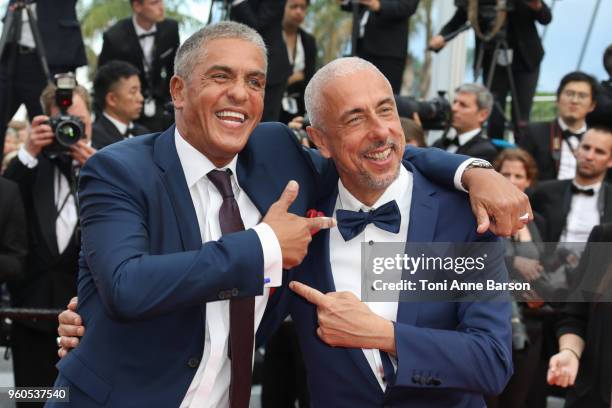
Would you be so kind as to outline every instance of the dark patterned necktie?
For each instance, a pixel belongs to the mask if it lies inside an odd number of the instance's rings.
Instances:
[[[252,374],[252,361],[254,342],[254,297],[233,298],[230,301],[230,322],[229,345],[229,355],[231,362],[231,376],[229,400],[231,408],[248,408],[250,398]],[[213,170],[206,175],[221,194],[223,200],[219,212],[219,219],[221,230],[223,235],[244,230],[244,225],[240,215],[238,205],[234,196],[231,184],[231,171]]]

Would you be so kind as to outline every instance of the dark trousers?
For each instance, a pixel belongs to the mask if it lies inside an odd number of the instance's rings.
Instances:
[[[487,134],[489,138],[499,139],[503,139],[505,127],[505,119],[504,115],[506,107],[506,98],[510,92],[510,84],[506,68],[496,64],[493,80],[490,90],[494,97],[495,104],[488,121]],[[517,100],[519,105],[521,122],[528,123],[539,76],[539,68],[532,72],[512,70],[514,80],[517,94]],[[484,82],[487,80],[489,67],[484,68]],[[516,113],[512,105],[512,120],[515,121]]]
[[[306,373],[296,333],[293,322],[284,322],[277,332],[271,337],[266,346],[266,352],[264,358],[264,362],[262,386],[262,408],[294,408],[297,399],[300,408],[305,408],[309,406],[309,397],[307,384]]]
[[[37,54],[33,52],[26,54],[19,53],[17,48],[13,45],[7,45],[0,66],[0,147],[4,146],[5,133],[7,124],[13,116],[21,104],[25,104],[30,119],[37,115],[42,114],[42,108],[40,102],[40,95],[47,83],[39,60]],[[12,74],[10,64],[11,60],[11,56],[14,56]],[[2,151],[0,148],[0,161],[2,158]]]
[[[534,383],[539,383],[537,376],[539,364],[541,359],[542,345],[542,323],[536,320],[528,318],[524,318],[524,322],[526,326],[529,339],[529,343],[525,349],[521,350],[513,350],[512,356],[514,371],[513,375],[502,393],[498,396],[486,397],[487,408],[524,408],[528,407],[527,400]]]
[[[384,57],[372,55],[358,50],[358,56],[370,62],[378,68],[381,72],[389,81],[392,87],[394,94],[399,94],[401,89],[406,62],[405,58]]]
[[[56,334],[41,331],[24,326],[18,323],[14,323],[12,327],[11,338],[11,344],[15,382],[15,387],[52,387],[58,374],[55,364],[58,362],[56,339]],[[17,403],[18,408],[35,407],[42,407],[44,403]]]

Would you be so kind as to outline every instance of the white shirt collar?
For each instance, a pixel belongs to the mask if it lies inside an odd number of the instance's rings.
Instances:
[[[118,130],[122,135],[124,135],[129,127],[131,127],[132,123],[126,124],[113,117],[109,115],[105,112],[103,112],[103,114]]]
[[[358,200],[343,184],[341,180],[338,181],[338,197],[339,201],[336,208],[353,211],[360,211],[358,210],[368,211],[373,208],[377,208],[391,201],[395,200],[399,204],[404,201],[406,195],[408,195],[412,193],[411,189],[405,187],[411,184],[410,183],[408,171],[401,163],[400,166],[400,171],[398,176],[375,203],[371,208]]]
[[[203,154],[185,140],[180,134],[177,128],[175,128],[175,143],[179,159],[184,173],[188,188],[192,188],[200,179],[204,178],[207,180],[206,175],[211,171],[215,169],[221,170],[230,169],[235,176],[236,174],[237,156],[234,157],[230,163],[222,168],[218,168]],[[232,177],[232,185],[236,196],[240,188],[237,182],[237,177]]]
[[[593,189],[595,193],[594,196],[598,196],[600,190],[603,182],[600,181],[600,182],[589,185],[580,185],[575,182],[575,180],[572,180],[572,183],[578,188],[582,190],[584,190]]]
[[[152,24],[154,25],[148,30],[146,30],[140,26],[138,24],[136,20],[135,16],[132,16],[132,20],[136,33],[137,37],[143,34],[147,34],[156,32],[156,24]]]
[[[569,129],[568,125],[565,123],[561,117],[559,117],[557,118],[558,124],[562,131],[565,131]],[[583,133],[587,131],[587,129],[586,122],[585,122],[582,127],[575,132],[576,133]]]
[[[458,141],[460,146],[463,146],[476,136],[481,132],[481,128],[477,128],[472,130],[458,135]]]

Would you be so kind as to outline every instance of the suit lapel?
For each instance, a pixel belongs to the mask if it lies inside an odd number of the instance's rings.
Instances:
[[[601,204],[603,207],[601,212],[600,210],[601,218],[600,223],[607,223],[612,222],[612,185],[611,185],[604,181],[602,185],[603,200]]]
[[[38,219],[43,238],[52,256],[57,256],[59,252],[58,249],[55,224],[57,216],[57,212],[54,200],[54,187],[55,167],[49,159],[39,157],[39,165],[37,170],[35,182],[32,190],[39,194],[39,198],[34,200],[34,206]]]
[[[202,244],[201,236],[195,211],[180,161],[176,149],[174,138],[175,127],[173,126],[157,137],[154,147],[154,160],[161,170],[161,177],[164,185],[167,191],[174,210],[174,215],[180,232],[182,244],[185,250],[195,250],[200,248]]]
[[[113,143],[114,142],[120,141],[124,139],[123,135],[119,132],[118,128],[103,114],[101,114],[100,119],[102,126],[107,130],[108,134],[112,139]]]
[[[127,36],[126,41],[129,41],[131,44],[129,48],[131,50],[136,50],[137,56],[138,65],[137,66],[140,71],[144,76],[144,54],[139,40],[133,23],[131,17],[127,23]]]
[[[239,154],[236,168],[238,181],[240,186],[245,192],[263,216],[267,213],[269,207],[279,198],[284,186],[279,184],[277,178],[271,176],[263,163],[256,163],[252,153],[248,146]]]
[[[417,171],[412,166],[409,162],[404,161],[404,165],[413,175],[413,187],[411,199],[410,214],[408,232],[405,252],[409,254],[412,252],[411,243],[433,242],[434,238],[434,232],[438,216],[439,204],[438,200],[435,196],[435,192],[430,183]],[[404,300],[400,299],[398,307],[397,321],[406,324],[415,324],[420,306],[419,302]],[[407,280],[412,278],[405,277]]]

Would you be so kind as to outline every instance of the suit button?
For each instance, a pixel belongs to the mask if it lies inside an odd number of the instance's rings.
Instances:
[[[224,298],[225,300],[226,295],[225,291],[220,291],[218,295],[219,299],[223,300]]]
[[[193,357],[189,359],[187,365],[191,368],[196,368],[199,366],[200,360],[197,358]]]
[[[412,378],[412,382],[415,384],[420,384],[421,382],[421,376],[417,374],[414,374]]]
[[[231,296],[235,297],[238,296],[239,292],[240,291],[236,288],[233,288],[231,291]]]

